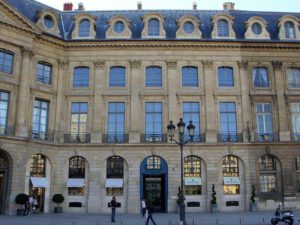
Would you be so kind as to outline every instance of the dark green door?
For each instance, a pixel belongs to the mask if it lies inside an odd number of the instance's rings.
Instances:
[[[155,211],[158,212],[165,212],[165,207],[164,202],[165,197],[164,188],[164,175],[145,175],[144,178],[144,191],[145,197],[147,201],[151,201]]]
[[[5,204],[5,171],[1,171],[0,169],[0,214],[4,214]]]

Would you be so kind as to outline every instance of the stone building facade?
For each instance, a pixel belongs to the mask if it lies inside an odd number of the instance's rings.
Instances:
[[[38,199],[40,212],[53,212],[52,196],[57,193],[63,194],[66,200],[62,204],[66,212],[110,212],[107,205],[113,194],[121,204],[120,212],[136,213],[140,212],[140,198],[145,197],[153,202],[157,211],[166,212],[176,211],[181,168],[179,146],[167,139],[167,126],[170,121],[178,122],[181,117],[187,124],[191,119],[196,127],[194,139],[184,146],[184,177],[187,212],[205,212],[210,211],[212,188],[215,184],[218,209],[222,211],[248,211],[253,187],[259,210],[272,209],[281,201],[288,207],[300,207],[300,38],[299,27],[300,13],[251,12],[235,10],[233,4],[225,3],[223,10],[216,11],[190,10],[143,10],[140,5],[138,10],[126,11],[84,11],[84,7],[74,10],[68,4],[63,12],[31,0],[0,0],[0,203],[0,214],[14,214],[17,207],[14,200],[18,193],[31,194]]]

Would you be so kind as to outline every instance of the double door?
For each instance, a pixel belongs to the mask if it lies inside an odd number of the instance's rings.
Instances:
[[[144,180],[143,178],[144,186],[143,184],[144,190],[144,196],[146,200],[147,201],[151,202],[153,206],[155,212],[165,212],[165,176],[163,175],[144,175]]]

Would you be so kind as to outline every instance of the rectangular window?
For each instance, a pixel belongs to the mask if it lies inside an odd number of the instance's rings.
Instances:
[[[87,67],[78,67],[74,69],[73,82],[73,87],[76,88],[89,87],[89,68]]]
[[[240,193],[240,185],[223,185],[223,191],[224,195],[239,195]]]
[[[225,141],[229,139],[235,141],[237,141],[237,128],[236,111],[236,107],[234,102],[220,102],[219,106],[220,114],[220,125],[219,129],[220,131],[221,141]]]
[[[151,141],[149,142],[158,141],[162,141],[162,126],[163,128],[162,119],[162,103],[158,102],[149,102],[145,104],[145,129],[146,141]]]
[[[44,62],[39,62],[37,66],[36,76],[36,80],[39,82],[47,84],[51,84],[52,74],[52,65],[49,64]]]
[[[193,121],[192,122],[195,127],[195,131],[193,141],[201,141],[201,135],[200,130],[201,132],[201,128],[200,117],[201,119],[200,112],[200,106],[198,102],[183,102],[183,121],[184,121],[186,125],[185,129],[185,133],[187,136],[184,138],[188,140],[190,137],[188,136],[187,125],[188,127],[189,121]]]
[[[269,103],[257,103],[256,106],[256,110],[257,124],[258,140],[260,141],[264,141],[271,140],[273,139],[273,135],[272,116],[272,111],[271,104]]]
[[[234,82],[233,69],[230,67],[219,67],[218,70],[218,83],[219,87],[234,87]]]
[[[72,103],[71,116],[71,140],[77,142],[75,141],[79,142],[83,140],[86,136],[87,129],[88,109],[88,103],[84,102],[80,103]]]
[[[0,72],[8,74],[12,74],[13,70],[13,63],[14,57],[13,53],[7,52],[9,51],[1,50],[0,51]]]
[[[182,86],[185,87],[198,87],[198,68],[196,67],[187,66],[182,68]]]
[[[300,103],[291,103],[291,119],[292,124],[293,140],[296,141],[300,141]]]
[[[8,134],[7,133],[8,115],[9,97],[9,93],[1,91],[0,92],[0,135]]]
[[[146,79],[145,86],[148,87],[162,87],[162,71],[161,67],[157,67],[153,66],[151,67],[147,67],[146,70]]]
[[[32,127],[32,138],[34,139],[47,140],[48,138],[48,118],[49,102],[44,100],[35,99],[34,106],[33,122]]]
[[[300,88],[300,69],[298,68],[292,68],[287,70],[288,80],[288,87],[291,88]]]
[[[84,196],[84,187],[68,187],[68,196]]]
[[[267,68],[263,67],[255,67],[254,69],[253,67],[252,76],[253,84],[255,88],[267,88],[269,87],[269,83],[268,72]]]
[[[112,67],[110,68],[109,81],[109,86],[112,87],[125,87],[125,67],[121,67],[119,66],[117,67]]]
[[[277,192],[276,183],[276,175],[274,174],[264,174],[260,175],[260,191],[263,192]]]
[[[114,143],[115,142],[125,142],[125,103],[117,102],[112,102],[108,104],[108,125],[107,123],[108,131],[108,142]]]

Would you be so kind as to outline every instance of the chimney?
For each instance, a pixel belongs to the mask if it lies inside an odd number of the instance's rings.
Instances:
[[[139,1],[137,4],[137,8],[138,10],[142,10],[142,2]]]
[[[223,9],[226,10],[234,10],[235,8],[234,9],[235,3],[230,2],[226,2],[224,3],[223,4]]]
[[[82,2],[81,2],[79,3],[78,4],[78,11],[84,11],[85,10],[84,6]]]
[[[68,2],[64,3],[63,7],[63,11],[72,11],[73,9],[73,4],[71,2]]]
[[[197,3],[195,1],[193,4],[193,10],[197,10]]]

